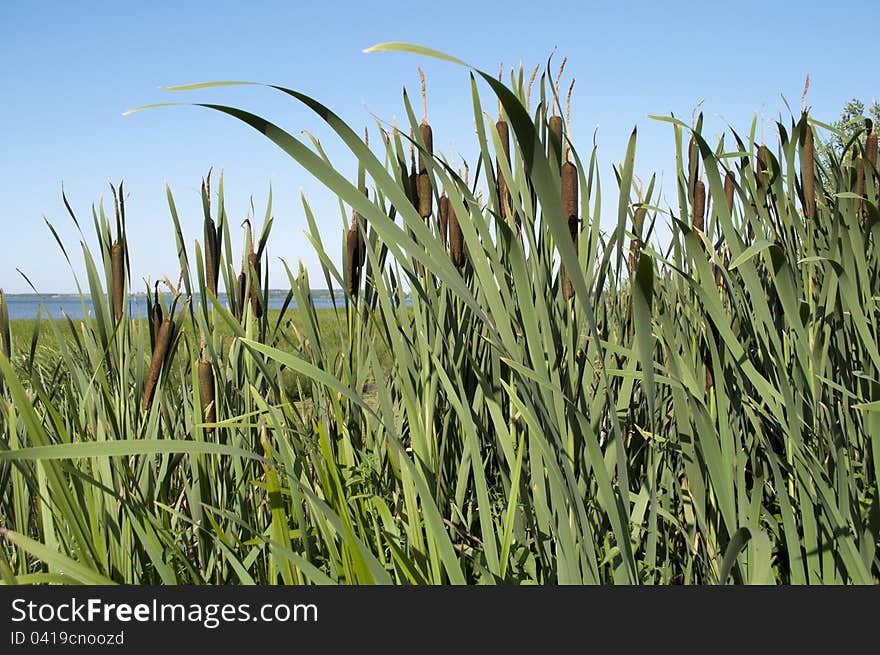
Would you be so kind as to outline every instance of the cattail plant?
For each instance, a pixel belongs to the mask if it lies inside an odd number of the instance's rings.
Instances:
[[[502,220],[509,221],[511,210],[511,199],[508,182],[505,178],[502,168],[500,158],[496,163],[496,187],[499,204],[500,213]],[[496,123],[496,127],[501,145],[501,152],[499,156],[503,157],[507,164],[509,170],[511,161],[510,153],[509,132],[509,127],[507,122],[502,117],[500,101],[499,104],[499,117]]]
[[[733,208],[735,188],[735,176],[732,170],[728,170],[725,176],[724,187],[725,197],[729,211],[732,212]]]
[[[260,258],[255,251],[250,220],[246,219],[243,223],[246,229],[245,240],[245,254],[242,273],[239,279],[239,290],[242,308],[242,317],[244,313],[244,304],[249,301],[254,315],[258,319],[262,317],[263,311],[261,296],[261,273]],[[248,274],[250,278],[250,286],[246,288]]]
[[[11,357],[11,337],[8,313],[8,309],[4,291],[0,288],[0,350],[7,359]]]
[[[688,148],[688,181],[687,192],[692,203],[695,200],[696,188],[699,177],[699,164],[700,160],[699,153],[699,147],[694,134],[692,134],[690,140]]]
[[[409,195],[412,205],[418,212],[420,208],[418,189],[418,184],[419,174],[416,166],[414,133],[411,129],[410,136],[410,164],[409,187]]]
[[[466,261],[466,256],[464,246],[463,236],[458,218],[454,207],[452,203],[448,201],[448,222],[449,244],[450,254],[453,265],[460,270],[462,269]],[[467,172],[465,172],[465,180],[467,177]],[[465,170],[467,171],[467,166],[465,163]],[[464,184],[467,185],[467,180]]]
[[[578,248],[578,236],[579,232],[578,221],[578,172],[576,167],[570,160],[570,139],[565,146],[564,162],[561,169],[561,191],[563,208],[568,224],[569,230],[576,252]],[[574,292],[570,277],[567,271],[563,267],[562,276],[562,286],[565,299],[570,299]],[[570,102],[574,81],[573,79],[568,93],[566,111],[569,124],[569,139],[571,130],[570,121]]]
[[[706,200],[705,189],[705,185],[703,181],[698,179],[695,183],[694,188],[693,219],[692,227],[700,233],[705,232],[705,206]]]
[[[765,188],[767,183],[766,178],[766,171],[768,170],[769,152],[766,145],[762,144],[758,147],[757,154],[756,177],[760,188]]]
[[[420,67],[419,72],[421,83],[421,92],[423,104],[423,116],[419,127],[421,138],[424,144],[424,150],[419,151],[419,171],[417,181],[418,208],[420,216],[426,219],[432,215],[432,190],[430,177],[427,168],[427,160],[433,156],[433,141],[432,130],[427,121],[426,83],[424,73]]]
[[[202,334],[202,342],[201,355],[198,365],[198,375],[199,389],[204,421],[207,423],[212,423],[216,422],[216,407],[215,384],[213,367],[210,361],[206,358],[205,351],[205,338]],[[206,431],[209,433],[213,433],[213,428],[209,427]]]
[[[161,371],[173,337],[174,327],[170,317],[164,319],[158,329],[157,337],[153,349],[150,365],[148,371],[142,399],[142,408],[145,412],[149,407],[152,401]]]
[[[210,198],[210,185],[211,169],[202,183],[202,195],[204,210],[205,278],[206,282],[206,289],[216,297],[218,290],[220,267],[221,241],[216,225],[211,215]]]
[[[346,281],[348,294],[353,298],[357,296],[359,285],[361,258],[359,253],[360,247],[360,240],[358,232],[357,217],[353,216],[351,224],[347,231],[346,240]]]
[[[111,269],[112,301],[115,320],[118,322],[122,319],[124,312],[125,288],[125,254],[123,246],[118,239],[123,238],[122,231],[122,220],[120,210],[120,202],[124,202],[124,198],[118,197],[115,187],[111,186],[113,197],[117,231],[117,239],[112,243],[110,251]],[[120,184],[120,196],[122,192],[122,184]]]
[[[876,173],[877,168],[878,148],[878,139],[876,131],[876,126],[871,121],[870,130],[866,138],[865,155],[871,166],[871,170],[872,174]]]
[[[445,189],[441,196],[439,205],[438,228],[438,234],[441,244],[446,249],[447,245],[450,211],[450,203],[445,191]]]
[[[111,246],[111,263],[112,293],[112,297],[115,320],[118,322],[122,319],[124,311],[124,252],[122,246],[117,239]]]
[[[157,281],[154,285],[154,296],[152,306],[150,309],[149,318],[152,340],[152,347],[155,348],[159,340],[159,334],[160,328],[163,322],[163,312],[161,304],[159,300],[158,288],[159,282]]]
[[[561,164],[563,156],[563,120],[559,110],[559,86],[564,69],[567,62],[567,58],[563,58],[556,78],[554,100],[552,104],[552,114],[549,119],[548,150],[548,157],[557,164]]]
[[[247,300],[246,276],[245,271],[241,271],[238,276],[237,281],[237,296],[236,317],[240,322],[244,316],[244,306]]]

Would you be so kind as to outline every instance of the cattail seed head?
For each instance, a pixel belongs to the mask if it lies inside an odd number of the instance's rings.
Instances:
[[[248,264],[253,277],[251,281],[250,292],[250,300],[252,309],[256,318],[261,318],[263,314],[262,300],[261,297],[262,290],[261,285],[261,261],[253,251],[248,256]]]
[[[724,189],[725,197],[729,211],[732,212],[733,208],[735,188],[735,175],[730,169],[726,174],[724,184]]]
[[[216,422],[215,390],[214,375],[212,364],[203,357],[198,363],[198,375],[199,387],[204,421],[207,423],[212,423]],[[212,427],[205,430],[210,433],[214,431]]]
[[[876,172],[877,167],[878,147],[878,139],[876,131],[874,130],[872,125],[872,131],[867,135],[865,148],[867,160],[871,163],[872,172]]]
[[[699,166],[700,162],[699,147],[696,137],[693,133],[689,141],[688,152],[688,191],[692,199],[695,192],[696,183],[699,178]]]
[[[359,280],[360,264],[358,231],[356,223],[354,220],[347,232],[346,239],[346,255],[347,291],[350,296],[356,297],[359,289]]]
[[[700,232],[704,232],[705,228],[705,185],[701,180],[697,180],[695,184],[694,193],[694,208],[693,225],[694,229]]]
[[[549,123],[549,145],[550,147],[548,155],[557,162],[561,162],[562,156],[562,149],[563,121],[561,116],[550,116]]]
[[[240,321],[244,316],[244,307],[247,299],[246,275],[245,271],[241,271],[238,277],[238,317]]]
[[[163,321],[163,311],[159,300],[158,291],[158,281],[154,286],[154,299],[152,307],[150,320],[152,331],[152,344],[154,349],[158,340],[160,327]]]
[[[124,312],[124,292],[125,286],[124,263],[124,251],[118,240],[111,245],[111,267],[112,299],[115,319],[117,322],[121,320]]]
[[[815,189],[814,138],[812,127],[805,122],[804,144],[802,166],[802,184],[804,199],[804,212],[807,219],[815,219],[816,210]]]
[[[453,265],[460,269],[464,266],[465,260],[463,237],[460,225],[454,207],[449,202],[449,217],[448,221],[449,239],[450,254]]]
[[[216,225],[212,218],[206,218],[204,222],[205,262],[205,268],[206,288],[215,296],[217,296],[220,260],[219,243]]]
[[[423,173],[427,172],[427,159],[432,158],[433,154],[433,140],[432,129],[427,122],[422,122],[419,126],[421,137],[425,147],[425,151],[419,150],[419,173]]]
[[[0,288],[0,350],[7,358],[11,358],[11,336],[7,304],[4,291]]]
[[[173,336],[173,325],[170,318],[166,318],[161,324],[158,331],[158,336],[154,345],[152,356],[145,384],[142,402],[142,408],[145,412],[149,407],[156,389],[157,382]]]
[[[756,177],[759,184],[763,188],[766,184],[766,175],[765,173],[768,169],[769,153],[767,147],[763,144],[758,147],[757,156]]]
[[[416,189],[418,200],[418,206],[419,213],[422,218],[428,218],[432,212],[432,190],[430,177],[427,171],[427,159],[432,157],[433,151],[433,144],[432,131],[430,125],[423,121],[419,127],[422,139],[424,142],[426,152],[420,150],[419,155],[419,170]]]
[[[438,233],[441,244],[445,249],[447,246],[447,241],[450,207],[449,199],[444,192],[440,199],[440,204],[438,222]]]
[[[562,165],[561,174],[561,180],[563,208],[566,218],[571,219],[573,216],[577,221],[578,213],[578,174],[577,169],[573,163],[567,161]]]

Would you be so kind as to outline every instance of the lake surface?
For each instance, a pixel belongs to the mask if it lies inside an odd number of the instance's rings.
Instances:
[[[6,294],[9,320],[24,320],[35,319],[42,306],[42,317],[64,318],[64,314],[73,319],[81,319],[87,315],[93,315],[93,308],[90,298],[81,299],[78,294]],[[147,316],[147,300],[145,294],[129,295],[128,310],[130,316],[142,318]],[[311,291],[315,307],[320,309],[334,307],[332,295],[325,289]],[[287,296],[288,291],[270,290],[268,303],[269,309],[281,309]],[[336,307],[344,308],[344,293],[336,289],[335,294]],[[220,294],[218,299],[228,308],[227,294]],[[165,293],[163,298],[167,306],[172,297]],[[200,303],[200,297],[196,295],[193,302]],[[296,302],[292,299],[289,307],[296,307]]]

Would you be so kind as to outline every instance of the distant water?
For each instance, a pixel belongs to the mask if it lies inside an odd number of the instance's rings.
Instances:
[[[78,294],[7,294],[6,298],[10,320],[22,320],[35,319],[39,308],[42,306],[42,317],[63,318],[65,314],[73,319],[85,318],[83,301]],[[147,300],[145,294],[130,295],[128,302],[129,316],[142,318],[147,316]],[[311,290],[312,297],[316,308],[333,308],[333,298],[328,290]],[[269,309],[281,309],[287,296],[288,291],[270,290],[268,303]],[[334,291],[336,303],[339,308],[344,307],[344,295],[342,291]],[[85,298],[85,312],[94,317],[91,299]],[[228,308],[227,295],[222,293],[217,299]],[[163,299],[166,304],[170,302],[170,295],[164,294]],[[290,308],[296,307],[296,301],[291,299]],[[196,296],[193,302],[200,303],[200,297]]]

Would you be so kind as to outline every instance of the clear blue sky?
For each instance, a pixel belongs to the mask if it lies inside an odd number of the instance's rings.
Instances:
[[[46,216],[58,229],[80,273],[78,235],[61,202],[61,182],[92,243],[90,206],[109,193],[109,182],[126,181],[134,290],[142,290],[142,277],[176,276],[178,267],[164,184],[174,191],[188,245],[201,236],[199,181],[210,167],[225,170],[228,214],[236,224],[245,217],[251,195],[261,220],[270,180],[274,190],[276,223],[270,243],[272,287],[287,286],[278,256],[308,266],[314,287],[324,283],[308,241],[298,193],[304,191],[317,212],[326,243],[338,247],[340,218],[337,202],[292,161],[254,131],[227,117],[194,107],[154,110],[123,117],[122,111],[143,104],[173,100],[222,101],[265,115],[295,133],[306,128],[322,138],[333,161],[354,171],[354,165],[314,116],[268,90],[249,88],[170,94],[159,86],[210,80],[239,79],[273,82],[299,89],[323,101],[354,126],[372,125],[371,112],[388,121],[402,113],[401,89],[418,96],[418,64],[428,75],[429,113],[438,149],[472,152],[468,72],[455,66],[398,53],[362,54],[365,47],[384,41],[409,41],[443,50],[489,71],[522,63],[529,69],[555,52],[568,57],[567,75],[576,77],[572,120],[575,143],[586,152],[596,126],[606,199],[614,192],[611,164],[621,158],[632,126],[640,128],[635,171],[644,177],[671,170],[673,134],[669,125],[649,120],[646,115],[671,112],[686,118],[701,98],[709,134],[720,134],[727,122],[746,134],[752,117],[765,105],[768,120],[785,111],[782,94],[797,108],[806,73],[812,78],[808,102],[815,118],[834,120],[846,100],[856,96],[867,102],[878,94],[876,35],[880,11],[876,2],[507,2],[500,8],[473,0],[382,4],[366,2],[36,2],[5,0],[0,3],[0,227],[0,284],[8,293],[29,291],[15,269],[20,267],[43,293],[75,290],[68,267],[43,220]]]

